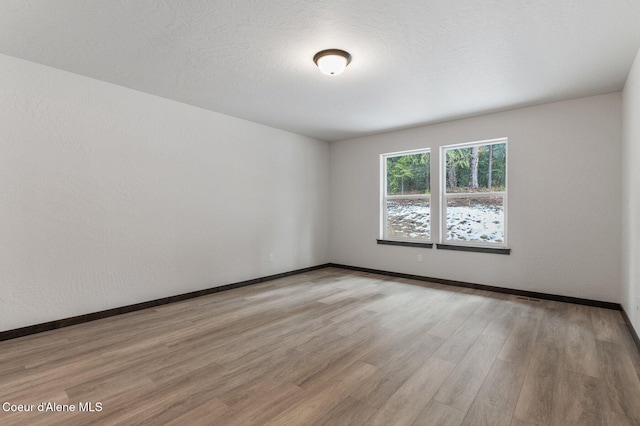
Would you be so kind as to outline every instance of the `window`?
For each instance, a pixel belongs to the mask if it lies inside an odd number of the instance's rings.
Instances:
[[[441,218],[440,241],[446,245],[494,248],[506,248],[507,230],[506,226],[507,188],[507,139],[494,140],[447,146],[441,147],[441,168],[442,172],[441,183]]]
[[[382,218],[381,240],[400,241],[418,243],[429,243],[431,239],[430,206],[430,151],[426,149],[387,154],[381,156],[382,175],[383,179],[381,207]]]

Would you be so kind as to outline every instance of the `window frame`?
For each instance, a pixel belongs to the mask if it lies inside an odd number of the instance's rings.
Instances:
[[[429,174],[431,184],[432,183],[431,172],[432,157],[431,148],[416,149],[380,154],[381,174],[380,206],[381,216],[378,244],[385,244],[385,242],[391,242],[400,243],[396,245],[432,246],[433,238],[432,201],[432,184],[429,189],[429,194],[393,195],[388,195],[387,176],[387,159],[389,158],[421,154],[429,154],[429,166],[427,171]],[[422,238],[418,239],[413,238],[391,237],[388,235],[387,216],[387,201],[396,199],[405,200],[427,200],[429,207],[429,239]]]
[[[490,251],[494,248],[496,252],[503,252],[508,255],[508,187],[509,183],[508,170],[508,137],[500,137],[502,138],[445,145],[440,146],[440,171],[439,176],[440,180],[439,191],[440,211],[438,248],[449,248],[445,246],[453,246],[452,249],[463,248],[475,249]],[[505,186],[504,191],[494,191],[470,193],[447,193],[447,174],[446,151],[453,149],[461,149],[479,146],[498,145],[505,144]],[[449,199],[462,198],[486,198],[500,196],[503,198],[503,242],[499,243],[483,242],[479,241],[447,240],[447,203]]]

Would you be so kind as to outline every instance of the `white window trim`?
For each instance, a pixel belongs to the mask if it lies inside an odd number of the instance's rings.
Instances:
[[[446,189],[446,151],[449,149],[460,149],[478,146],[505,144],[505,156],[508,164],[508,137],[494,139],[456,144],[445,145],[440,147],[439,199],[440,203],[439,238],[440,244],[455,246],[506,249],[508,242],[508,191],[509,179],[508,174],[509,166],[505,163],[505,192],[456,193],[447,194]],[[472,197],[479,198],[480,197],[503,196],[504,232],[503,243],[489,243],[473,241],[447,240],[447,223],[446,225],[447,200],[451,198],[467,198]]]
[[[388,191],[387,184],[387,159],[400,156],[428,153],[430,157],[430,166],[432,161],[430,148],[418,149],[381,154],[380,157],[381,169],[381,174],[380,207],[381,215],[379,235],[381,240],[431,244],[433,239],[433,229],[431,193],[427,194],[393,195],[387,195]],[[392,200],[395,199],[423,199],[428,201],[430,213],[429,217],[430,225],[429,239],[417,239],[397,237],[389,237],[387,233],[387,207],[386,209],[387,200]],[[431,168],[428,173],[431,175]]]

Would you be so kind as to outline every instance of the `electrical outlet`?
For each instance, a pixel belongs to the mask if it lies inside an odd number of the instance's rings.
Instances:
[[[269,253],[268,257],[268,261],[271,262],[275,261],[274,260],[274,255],[273,253]]]
[[[422,254],[417,254],[417,262],[422,263],[423,259]]]

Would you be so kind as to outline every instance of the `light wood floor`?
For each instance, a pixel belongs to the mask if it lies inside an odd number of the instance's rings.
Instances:
[[[522,300],[512,296],[327,268],[318,271],[0,343],[0,403],[36,404],[52,401],[77,407],[80,402],[102,403],[102,412],[0,413],[0,424],[68,424],[347,425],[640,425],[640,357],[618,311],[555,302]]]

